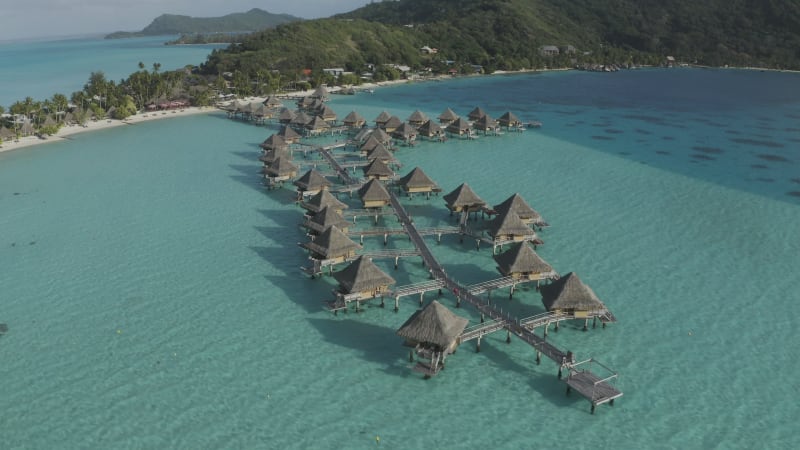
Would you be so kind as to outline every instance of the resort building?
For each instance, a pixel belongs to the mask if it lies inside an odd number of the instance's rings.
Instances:
[[[361,199],[364,208],[382,208],[389,205],[391,198],[388,192],[382,183],[376,179],[372,179],[365,184],[358,190],[358,194]]]
[[[523,222],[515,212],[508,210],[500,214],[489,222],[487,233],[493,240],[495,245],[500,245],[512,241],[533,241],[537,239],[535,233],[528,225]]]
[[[289,126],[283,126],[277,134],[279,136],[283,139],[286,144],[294,144],[299,142],[301,138],[300,134],[297,133],[294,129]]]
[[[449,124],[446,128],[447,132],[453,135],[460,136],[472,136],[472,128],[469,122],[461,118],[458,118],[453,122]]]
[[[385,132],[390,134],[402,125],[403,122],[396,116],[391,116],[381,127]]]
[[[468,115],[468,119],[473,122],[476,121],[487,114],[483,111],[481,107],[475,107]]]
[[[381,144],[379,144],[369,152],[366,157],[368,161],[379,160],[386,164],[395,163],[396,160],[390,151],[386,147]]]
[[[322,190],[307,200],[303,200],[300,204],[300,206],[310,212],[315,214],[326,208],[326,207],[340,214],[350,206],[337,199],[329,190]]]
[[[260,144],[261,148],[266,151],[284,150],[288,150],[289,146],[283,138],[277,134],[273,134],[270,136]]]
[[[366,300],[378,297],[388,293],[389,287],[395,283],[395,279],[383,271],[369,258],[364,256],[360,256],[343,270],[334,273],[333,276],[339,284],[337,293],[337,297],[344,302]]]
[[[447,108],[443,113],[439,115],[438,119],[440,124],[446,126],[457,120],[459,117],[451,108]]]
[[[405,345],[414,347],[417,356],[420,360],[414,370],[422,373],[427,377],[431,377],[444,368],[445,358],[456,350],[459,343],[459,337],[466,327],[468,320],[453,313],[434,299],[431,303],[416,312],[398,329],[397,334],[405,339]]]
[[[487,203],[477,196],[467,183],[463,183],[451,192],[443,196],[447,207],[452,213],[468,212],[475,212],[483,210]]]
[[[505,112],[498,120],[499,126],[503,126],[509,129],[514,128],[518,128],[522,126],[522,122],[520,121],[518,117],[511,112]]]
[[[536,226],[541,228],[549,225],[547,223],[536,210],[534,210],[517,192],[507,199],[493,208],[498,214],[502,214],[510,210],[511,211],[515,212],[522,221],[527,224]]]
[[[394,172],[389,168],[387,164],[380,159],[375,158],[367,165],[362,167],[365,179],[385,181],[394,177]]]
[[[574,316],[575,318],[608,317],[610,314],[607,308],[599,299],[592,289],[585,285],[573,271],[551,283],[540,287],[543,304],[547,311]]]
[[[329,227],[311,241],[301,245],[310,251],[312,259],[326,261],[329,265],[343,262],[356,257],[356,251],[362,247],[358,244],[354,242],[340,230],[334,226]]]
[[[429,139],[436,139],[441,140],[444,133],[440,125],[430,119],[421,125],[417,130],[418,134]]]
[[[329,227],[333,226],[345,233],[347,233],[350,223],[340,214],[342,213],[336,211],[335,207],[330,207],[326,206],[303,223],[304,227],[314,234],[319,234],[325,231]]]
[[[343,125],[352,128],[362,128],[366,123],[366,119],[358,113],[352,110],[343,120]]]
[[[392,117],[387,111],[382,111],[376,118],[374,121],[376,125],[376,127],[381,128],[385,125],[388,120]]]
[[[496,121],[487,114],[486,113],[474,122],[473,127],[478,131],[482,131],[485,135],[492,134],[496,134],[498,130],[498,122]]]
[[[419,167],[415,167],[413,170],[398,180],[397,184],[410,196],[415,193],[424,193],[429,197],[432,192],[441,192],[441,188]]]
[[[419,110],[415,110],[407,120],[408,123],[416,128],[420,126],[424,123],[428,121],[428,117],[424,113]]]
[[[412,143],[416,138],[417,134],[417,130],[411,124],[403,122],[398,128],[391,132],[391,136],[406,143]]]
[[[265,177],[270,187],[274,186],[297,176],[298,168],[297,166],[293,164],[289,158],[285,156],[280,156],[272,162],[274,163],[264,168]]]
[[[279,112],[278,119],[279,123],[286,125],[290,124],[295,117],[296,117],[296,113],[288,108],[284,108]]]
[[[526,280],[548,280],[557,279],[558,275],[549,264],[544,261],[531,247],[527,242],[520,242],[512,245],[508,250],[493,257],[497,264],[497,269],[503,276]]]
[[[322,191],[327,189],[333,184],[320,173],[314,169],[310,169],[302,176],[292,183],[298,188],[298,193],[300,194],[301,198],[307,196],[314,195]]]

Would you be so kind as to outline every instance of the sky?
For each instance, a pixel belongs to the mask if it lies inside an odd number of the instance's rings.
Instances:
[[[0,0],[0,42],[5,41],[51,37],[74,36],[106,33],[116,31],[138,31],[144,28],[156,17],[165,13],[186,15],[196,17],[212,17],[259,8],[272,13],[293,15],[307,19],[325,17],[338,13],[347,12],[367,4],[370,0],[182,0]]]

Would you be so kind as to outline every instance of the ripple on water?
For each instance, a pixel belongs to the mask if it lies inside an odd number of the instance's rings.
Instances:
[[[763,164],[751,164],[750,167],[756,169],[768,169],[768,166],[767,166]]]
[[[670,155],[671,153],[671,152],[664,150],[658,150],[654,153],[661,155]]]
[[[663,135],[662,140],[669,141],[674,141],[675,139],[675,137],[671,136],[664,136]]]
[[[606,136],[600,136],[594,135],[590,137],[595,140],[613,141],[614,139],[614,138]]]
[[[800,191],[790,191],[786,193],[789,196],[796,197],[800,198]]]
[[[765,147],[772,148],[783,148],[784,146],[783,144],[771,141],[758,140],[754,139],[742,138],[731,138],[730,140],[737,143],[755,146]]]
[[[615,129],[608,128],[610,129],[605,129],[604,131],[609,134],[621,134],[625,133],[621,130]]]
[[[696,159],[696,160],[709,161],[713,161],[717,159],[706,154],[690,154],[690,157]]]
[[[693,146],[692,148],[693,150],[708,154],[720,154],[725,152],[721,149],[716,147],[700,146]]]
[[[794,178],[790,179],[791,182],[796,184],[800,184],[800,178]]]
[[[756,156],[761,159],[774,162],[781,162],[786,163],[791,162],[786,158],[784,157],[779,155],[769,154],[757,154]]]
[[[649,135],[653,134],[652,132],[644,129],[640,129],[638,128],[634,130],[637,133],[645,135]]]

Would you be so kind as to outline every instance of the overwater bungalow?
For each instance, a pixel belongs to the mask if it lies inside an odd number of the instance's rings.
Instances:
[[[277,150],[267,150],[263,151],[259,159],[264,165],[266,167],[272,165],[278,158],[282,157],[286,158],[290,160],[291,156],[288,149],[279,149]],[[266,174],[266,171],[263,173]]]
[[[325,231],[329,226],[334,226],[344,233],[348,231],[350,224],[341,214],[342,213],[336,211],[335,207],[330,207],[326,206],[305,221],[302,225],[314,234],[319,234]]]
[[[468,115],[468,119],[471,121],[476,121],[483,116],[487,114],[479,107],[477,107],[471,111]]]
[[[447,108],[443,113],[438,116],[439,123],[445,126],[450,124],[459,118],[459,117],[451,108]]]
[[[453,191],[443,196],[447,207],[452,213],[468,212],[475,212],[483,210],[487,203],[477,196],[467,183],[462,183]]]
[[[323,133],[331,128],[330,124],[323,119],[322,117],[318,116],[314,116],[314,118],[305,125],[305,127],[310,135],[318,135]]]
[[[402,125],[403,122],[396,116],[391,116],[380,128],[384,130],[385,132],[390,134]]]
[[[406,121],[415,128],[420,126],[429,120],[425,114],[419,110],[415,110],[409,117]]]
[[[363,116],[355,111],[351,111],[343,120],[343,125],[352,128],[361,128],[365,125],[366,121]]]
[[[310,105],[305,109],[312,114],[316,115],[320,114],[319,113],[325,105],[322,101],[318,99],[314,99]]]
[[[520,219],[527,224],[533,225],[540,228],[548,226],[547,222],[542,217],[536,210],[534,210],[517,192],[499,204],[494,206],[494,210],[499,214],[504,213],[509,210],[516,212]]]
[[[392,117],[387,111],[382,111],[376,118],[374,121],[376,125],[376,127],[381,128],[385,125],[388,120]]]
[[[359,148],[361,156],[366,156],[377,147],[382,145],[374,136],[370,136]]]
[[[295,112],[287,108],[283,108],[278,115],[278,119],[279,123],[286,125],[290,124],[296,116]]]
[[[512,245],[508,250],[493,257],[497,264],[497,270],[504,276],[524,280],[550,280],[557,279],[558,275],[547,262],[546,262],[535,252],[527,242],[519,242]]]
[[[297,107],[304,110],[310,108],[314,101],[314,100],[315,99],[310,96],[304,96],[297,101]]]
[[[431,120],[428,120],[419,127],[417,131],[419,135],[427,138],[432,140],[434,139],[439,140],[443,137],[444,133],[441,127],[435,122]]]
[[[396,160],[390,151],[386,147],[381,144],[379,144],[371,150],[366,156],[367,160],[371,161],[375,160],[379,160],[388,165],[388,164],[396,162]]]
[[[323,105],[323,107],[319,111],[317,115],[327,122],[335,122],[337,118],[337,115],[331,107],[327,105]]]
[[[276,96],[272,95],[271,95],[267,97],[263,103],[266,106],[271,109],[276,109],[281,108],[284,106],[282,102]]]
[[[373,178],[365,184],[358,190],[358,194],[361,199],[364,208],[382,208],[388,206],[391,198],[390,195],[383,184],[378,180]]]
[[[394,172],[389,168],[387,164],[380,159],[377,158],[372,160],[368,165],[362,167],[365,179],[376,179],[382,181],[390,180],[394,176]]]
[[[384,129],[378,128],[372,132],[372,136],[380,143],[386,146],[391,144],[391,137]]]
[[[306,173],[292,183],[298,188],[298,193],[303,197],[318,194],[321,190],[326,190],[333,184],[315,169],[309,169]]]
[[[537,239],[535,232],[528,225],[524,223],[514,211],[507,210],[496,217],[488,224],[487,234],[493,239],[495,245],[500,245],[512,241],[536,241]]]
[[[286,142],[280,135],[276,134],[272,134],[264,141],[259,145],[262,149],[266,151],[273,150],[288,150],[289,146]]]
[[[396,283],[395,279],[383,271],[369,258],[364,256],[360,256],[348,266],[340,271],[333,274],[333,276],[339,284],[337,292],[337,297],[345,302],[354,301],[359,301],[371,299],[384,295],[389,291],[389,287]]]
[[[420,360],[413,370],[423,373],[427,378],[437,374],[444,366],[445,358],[450,354],[454,353],[459,343],[458,339],[468,324],[468,320],[453,313],[435,299],[431,303],[416,312],[398,329],[397,334],[405,339],[405,344],[415,348],[416,355]]]
[[[549,284],[540,286],[540,292],[544,307],[550,312],[570,315],[576,318],[585,318],[600,317],[604,322],[616,320],[591,288],[584,284],[574,272],[570,272]]]
[[[294,129],[289,126],[283,126],[277,134],[279,136],[288,144],[293,144],[297,143],[301,140],[301,136]]]
[[[356,251],[363,247],[353,241],[345,234],[335,226],[331,226],[324,230],[319,236],[315,237],[312,241],[302,244],[302,246],[310,251],[313,259],[328,261],[331,264],[340,263],[356,256]]]
[[[325,86],[323,85],[319,85],[316,89],[311,95],[312,98],[321,100],[321,101],[325,102],[329,100],[329,92]]]
[[[300,206],[311,213],[315,214],[327,207],[341,214],[346,209],[350,207],[339,200],[328,190],[323,190],[305,200],[301,201]]]
[[[484,114],[474,122],[473,126],[475,130],[480,131],[484,133],[484,135],[493,134],[497,134],[498,130],[498,122],[492,118],[488,114]]]
[[[406,143],[410,143],[414,141],[417,135],[417,131],[411,124],[403,122],[398,128],[391,132],[391,136],[397,139],[401,140]]]
[[[505,112],[498,120],[499,125],[508,128],[506,129],[511,129],[518,128],[522,126],[522,122],[520,121],[518,117],[511,112]]]
[[[447,126],[446,129],[447,132],[453,135],[460,136],[472,136],[473,131],[471,126],[469,122],[461,118],[458,118]]]
[[[254,105],[251,117],[256,120],[263,122],[266,119],[271,118],[273,114],[272,110],[262,103],[260,104],[254,104]]]
[[[265,167],[264,173],[270,187],[274,186],[294,177],[297,176],[298,167],[292,163],[288,157],[284,156],[279,156],[270,165]]]
[[[414,169],[397,181],[397,184],[410,196],[416,193],[424,193],[429,197],[432,192],[440,192],[441,188],[419,167],[415,167]]]
[[[299,111],[295,116],[290,122],[291,126],[297,129],[302,129],[313,119],[303,111]]]

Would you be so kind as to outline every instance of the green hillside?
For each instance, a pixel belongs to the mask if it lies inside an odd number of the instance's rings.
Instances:
[[[285,14],[275,14],[255,8],[247,12],[230,14],[221,17],[199,18],[182,15],[164,14],[153,20],[149,25],[139,32],[118,32],[110,34],[105,38],[116,38],[140,36],[148,36],[178,34],[202,34],[228,32],[251,32],[274,27],[281,24],[302,20],[300,18]]]

